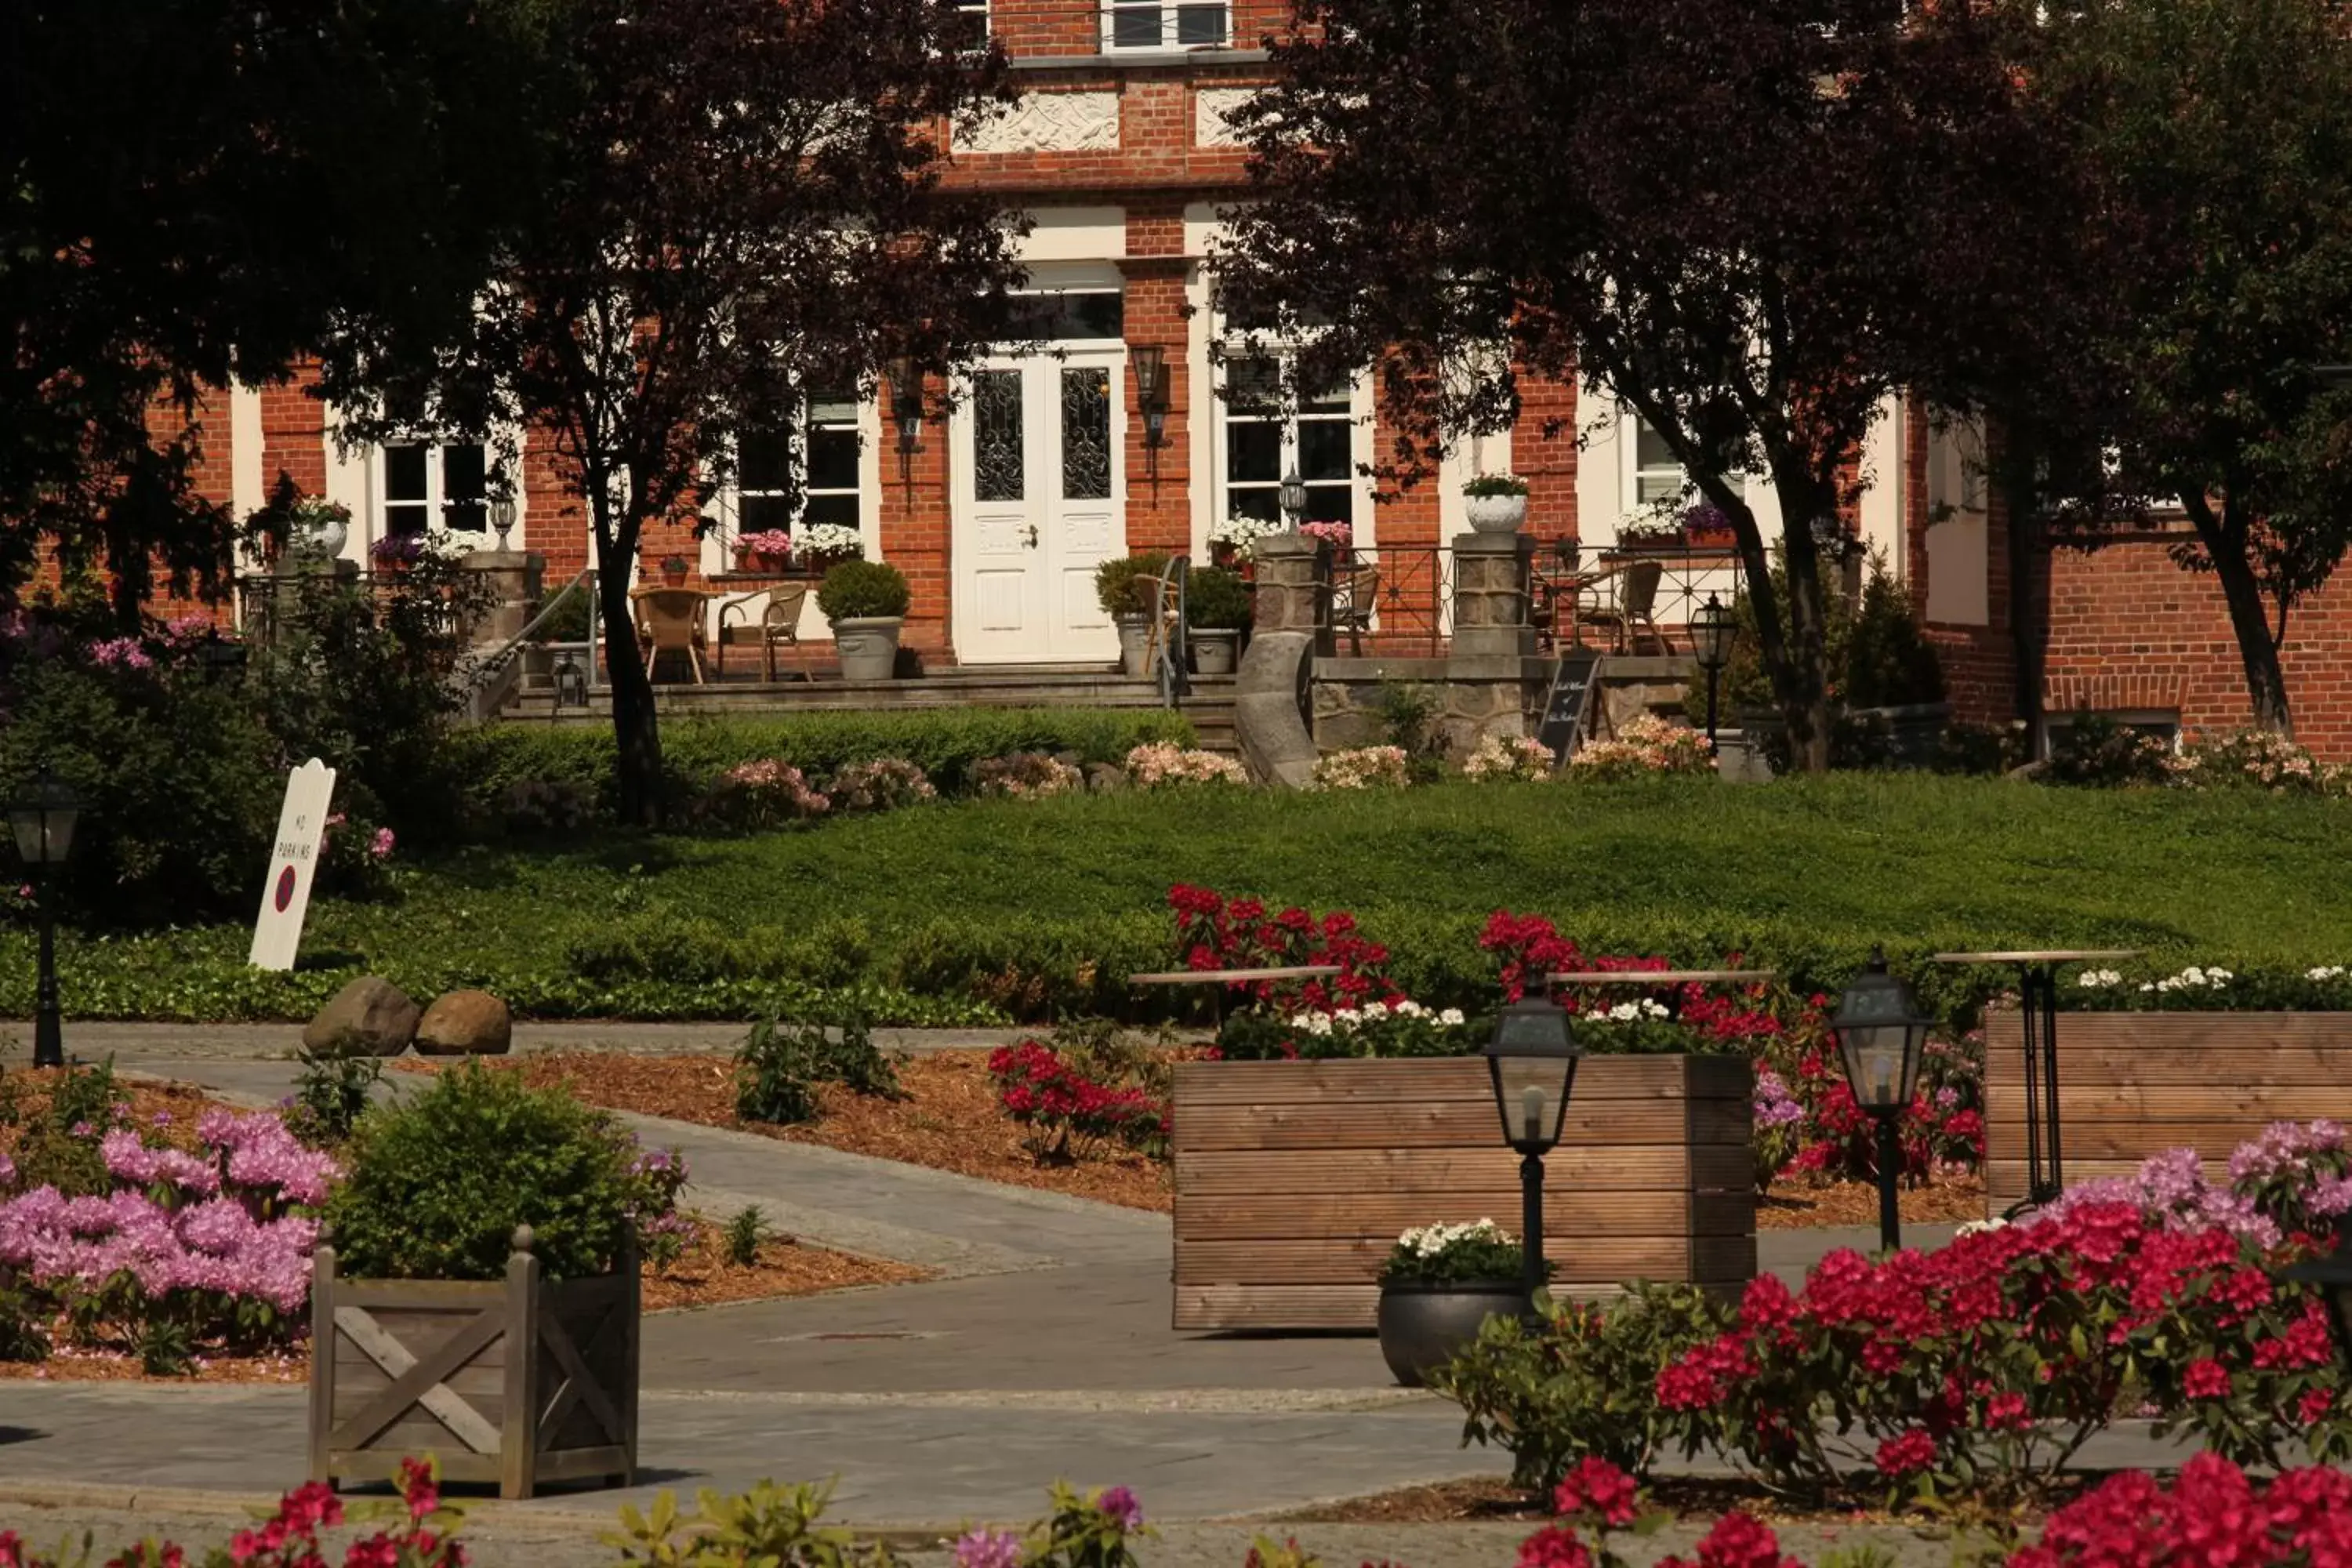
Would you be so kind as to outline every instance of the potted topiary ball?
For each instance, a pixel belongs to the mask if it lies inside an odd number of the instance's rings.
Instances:
[[[1112,619],[1118,632],[1123,673],[1132,679],[1149,675],[1150,628],[1155,591],[1152,580],[1166,573],[1169,557],[1160,553],[1145,553],[1105,560],[1097,569],[1096,582],[1100,606]]]
[[[1240,640],[1252,617],[1252,594],[1236,571],[1213,567],[1192,570],[1186,581],[1187,640],[1192,651],[1194,671],[1204,676],[1231,674],[1235,668]]]
[[[1529,488],[1526,480],[1508,474],[1478,475],[1464,484],[1465,515],[1474,532],[1508,534],[1517,532],[1528,513]]]
[[[448,1480],[497,1483],[505,1497],[530,1497],[542,1481],[609,1479],[625,1487],[634,1480],[637,1438],[638,1228],[669,1215],[684,1171],[673,1159],[641,1158],[634,1138],[610,1113],[583,1105],[564,1089],[531,1089],[518,1076],[469,1064],[440,1075],[426,1091],[367,1112],[356,1128],[346,1181],[328,1200],[326,1237],[314,1252],[309,1453],[310,1479],[331,1484],[393,1477],[404,1456],[433,1447]]]
[[[844,679],[855,681],[888,680],[895,675],[903,620],[911,598],[907,578],[896,568],[885,563],[848,560],[837,562],[827,569],[817,595],[819,607],[832,625]]]
[[[1447,1363],[1475,1338],[1489,1315],[1521,1315],[1531,1309],[1521,1244],[1489,1218],[1471,1224],[1435,1225],[1408,1230],[1401,1236],[1381,1272],[1377,1328],[1382,1355],[1402,1385],[1421,1386],[1428,1372]]]

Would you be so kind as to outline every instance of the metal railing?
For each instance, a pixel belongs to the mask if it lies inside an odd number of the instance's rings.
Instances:
[[[1173,710],[1191,690],[1186,672],[1188,624],[1186,590],[1190,569],[1188,554],[1179,553],[1171,557],[1161,575],[1154,580],[1154,598],[1151,672],[1164,706]]]
[[[1447,546],[1383,545],[1356,547],[1333,562],[1331,620],[1335,639],[1346,639],[1350,652],[1367,641],[1381,652],[1442,655],[1453,631],[1453,552]]]

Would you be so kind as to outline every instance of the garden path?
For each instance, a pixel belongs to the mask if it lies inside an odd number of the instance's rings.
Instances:
[[[1181,1335],[1171,1332],[1167,1217],[811,1146],[681,1123],[632,1118],[648,1142],[681,1146],[696,1176],[688,1201],[717,1213],[754,1202],[808,1241],[922,1264],[940,1276],[919,1284],[655,1315],[645,1330],[641,1500],[660,1486],[741,1488],[761,1478],[839,1477],[838,1517],[863,1525],[909,1525],[1031,1518],[1050,1479],[1132,1485],[1162,1520],[1226,1519],[1505,1468],[1501,1455],[1463,1451],[1453,1406],[1392,1387],[1369,1338]],[[300,1479],[303,1393],[297,1388],[0,1383],[0,1529],[68,1515],[24,1513],[35,1502],[100,1509],[143,1520],[270,1492]],[[621,1500],[602,1492],[493,1510],[513,1541],[477,1555],[483,1568],[528,1568],[568,1559],[536,1540],[583,1542]],[[272,1103],[290,1087],[293,1064],[253,1053],[141,1057],[121,1051],[120,1070],[195,1082],[236,1100]],[[1762,1239],[1767,1266],[1793,1273],[1832,1245],[1869,1242],[1854,1233],[1771,1232]],[[1485,1532],[1444,1537],[1459,1562],[1508,1560]],[[1237,1562],[1222,1534],[1191,1555]],[[1443,1568],[1435,1537],[1417,1564]],[[152,1489],[199,1489],[174,1499]]]

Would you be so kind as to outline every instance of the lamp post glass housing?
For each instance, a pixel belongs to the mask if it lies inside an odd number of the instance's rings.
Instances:
[[[70,855],[79,813],[79,800],[71,786],[45,772],[9,804],[8,814],[18,855],[31,875],[46,885],[50,868],[63,864]],[[37,994],[35,1016],[34,1066],[63,1067],[61,1008],[55,958],[53,902],[44,886],[38,901]]]
[[[1737,626],[1731,611],[1720,604],[1718,595],[1712,594],[1694,617],[1691,626],[1696,658],[1706,674],[1706,732],[1710,752],[1715,749],[1717,722],[1717,694],[1720,673],[1728,663]]]
[[[1832,1024],[1850,1090],[1858,1108],[1877,1120],[1882,1244],[1890,1249],[1900,1246],[1897,1186],[1901,1159],[1897,1121],[1912,1101],[1931,1018],[1921,1012],[1907,985],[1888,973],[1883,949],[1874,950],[1869,966],[1847,986]]]
[[[1522,1156],[1524,1279],[1532,1314],[1534,1295],[1546,1283],[1542,1210],[1543,1157],[1559,1141],[1580,1050],[1574,1043],[1568,1013],[1544,996],[1534,995],[1503,1008],[1485,1051],[1505,1142]]]
[[[1279,505],[1286,529],[1296,531],[1303,520],[1307,503],[1307,488],[1295,466],[1284,474],[1277,490]]]

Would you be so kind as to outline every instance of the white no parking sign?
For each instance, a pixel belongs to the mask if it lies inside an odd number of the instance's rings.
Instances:
[[[294,967],[318,856],[330,810],[337,773],[314,757],[290,773],[271,854],[268,877],[264,888],[249,956],[252,966],[288,972]]]

